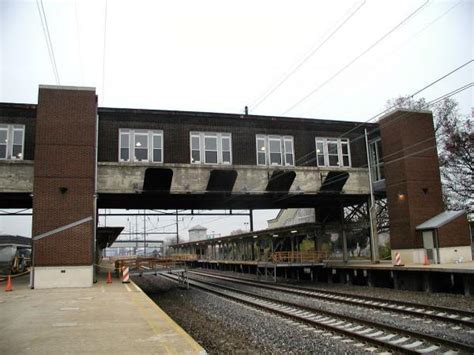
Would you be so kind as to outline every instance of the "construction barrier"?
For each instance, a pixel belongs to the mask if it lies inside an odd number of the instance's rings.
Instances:
[[[401,252],[396,252],[395,257],[395,266],[404,266],[404,264],[402,264],[400,253]]]
[[[131,282],[129,280],[129,268],[128,266],[124,266],[122,269],[122,283],[127,283]]]

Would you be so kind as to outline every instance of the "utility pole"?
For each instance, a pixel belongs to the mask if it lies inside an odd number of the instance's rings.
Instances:
[[[147,256],[147,252],[146,248],[147,248],[146,238],[147,234],[146,229],[146,211],[144,208],[143,214],[143,218],[144,234],[143,232],[144,240],[144,254],[145,258]]]
[[[375,200],[373,190],[372,176],[370,160],[369,147],[367,129],[365,129],[365,138],[367,158],[368,168],[369,181],[370,197],[369,216],[370,224],[370,237],[372,253],[371,254],[372,259],[372,263],[379,263],[378,240],[376,220]]]
[[[177,208],[176,211],[176,223],[175,221],[176,225],[176,243],[179,244],[179,232],[178,234],[179,229],[178,212]]]

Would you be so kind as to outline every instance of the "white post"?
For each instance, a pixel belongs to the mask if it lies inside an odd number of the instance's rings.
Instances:
[[[379,263],[378,240],[376,222],[375,197],[374,199],[372,177],[370,160],[369,145],[368,140],[367,129],[365,129],[365,137],[367,158],[369,179],[370,199],[369,215],[370,223],[370,241],[372,253],[371,254],[372,263]]]

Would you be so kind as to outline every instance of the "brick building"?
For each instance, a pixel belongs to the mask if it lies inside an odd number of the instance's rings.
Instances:
[[[370,132],[369,152],[374,187],[378,197],[387,196],[390,218],[392,250],[403,250],[407,262],[416,262],[424,251],[423,238],[415,227],[443,211],[431,112],[396,111],[381,119],[379,124],[233,114],[109,108],[98,108],[95,90],[91,88],[40,86],[38,105],[0,104],[0,208],[33,207],[34,287],[71,286],[86,286],[92,283],[93,266],[98,208],[124,208],[249,209],[314,207],[316,223],[340,219],[344,206],[368,202],[370,193],[367,155],[364,131]],[[451,233],[445,230],[435,244],[438,249],[455,246],[469,260],[470,238],[458,225]]]

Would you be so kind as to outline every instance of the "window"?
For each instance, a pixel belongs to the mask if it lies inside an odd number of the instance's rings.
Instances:
[[[349,139],[331,138],[316,138],[316,157],[317,165],[323,167],[350,167],[351,165],[350,148]]]
[[[163,131],[147,130],[120,129],[119,136],[119,161],[124,162],[152,162],[163,163]]]
[[[381,140],[380,138],[376,140],[369,143],[369,153],[371,173],[373,181],[379,181],[384,179],[384,165],[382,151]]]
[[[190,132],[191,163],[196,164],[204,163],[205,164],[232,164],[232,152],[231,133],[200,132]]]
[[[284,165],[294,165],[294,157],[293,136],[256,135],[257,165],[275,165],[279,166]]]
[[[24,140],[24,133],[25,127],[22,125],[0,125],[0,159],[23,160]]]

